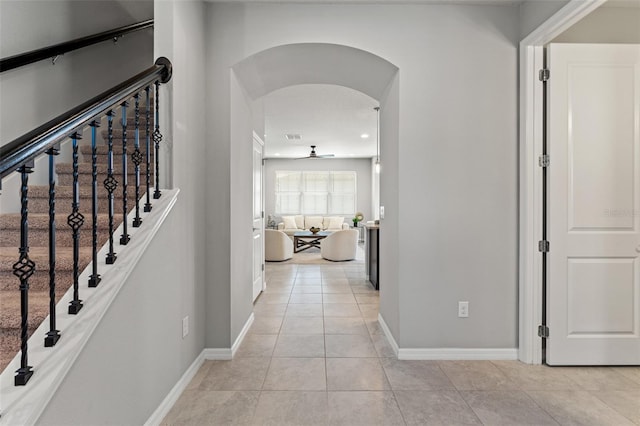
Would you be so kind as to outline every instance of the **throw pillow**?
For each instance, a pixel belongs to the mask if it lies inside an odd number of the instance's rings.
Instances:
[[[344,217],[331,217],[330,220],[329,225],[327,229],[337,230],[342,228],[342,225],[344,221]]]
[[[308,229],[312,227],[316,227],[322,229],[323,229],[323,217],[321,216],[306,216],[305,219],[305,229]]]
[[[282,217],[284,224],[284,228],[287,229],[298,229],[294,216],[284,216]]]

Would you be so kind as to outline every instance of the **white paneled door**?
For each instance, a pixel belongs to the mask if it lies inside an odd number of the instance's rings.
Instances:
[[[548,173],[548,239],[550,243],[547,278],[547,324],[549,328],[546,357],[549,365],[640,365],[640,45],[551,44],[547,51],[550,76],[548,83],[548,151],[550,158]]]
[[[264,225],[263,202],[263,143],[254,133],[253,142],[253,207],[252,220],[253,232],[252,236],[253,240],[253,300],[255,300],[264,288]]]

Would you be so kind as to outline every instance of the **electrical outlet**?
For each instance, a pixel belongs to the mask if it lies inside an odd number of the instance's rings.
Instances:
[[[458,317],[463,318],[465,318],[469,316],[469,302],[467,301],[459,301],[458,304]]]
[[[189,316],[187,316],[183,318],[182,323],[182,337],[185,338],[189,333]]]

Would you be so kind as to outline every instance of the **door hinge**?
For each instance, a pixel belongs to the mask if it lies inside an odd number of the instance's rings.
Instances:
[[[538,328],[538,336],[542,338],[548,338],[549,336],[549,327],[545,325],[539,325]]]
[[[550,76],[550,70],[548,69],[541,69],[539,72],[539,80],[543,82],[545,82],[549,80]]]
[[[550,245],[549,241],[545,240],[541,240],[538,244],[538,249],[539,251],[544,253],[549,252],[550,246]]]
[[[263,263],[261,266],[263,273],[265,269],[265,264]]]
[[[542,167],[548,167],[550,164],[550,156],[546,154],[539,156],[539,166]]]

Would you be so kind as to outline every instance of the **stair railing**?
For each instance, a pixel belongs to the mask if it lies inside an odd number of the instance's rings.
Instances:
[[[4,72],[26,65],[50,58],[55,62],[55,58],[66,53],[86,47],[91,45],[109,40],[116,42],[118,39],[129,33],[149,28],[153,28],[155,20],[151,19],[84,37],[34,50],[9,57],[0,59],[0,72]]]
[[[28,177],[33,170],[36,157],[45,154],[49,156],[49,285],[50,329],[45,338],[45,347],[54,346],[61,337],[60,331],[56,329],[56,302],[55,297],[56,283],[55,184],[55,157],[59,152],[61,142],[69,137],[72,141],[73,157],[73,187],[72,210],[66,221],[73,231],[73,299],[68,308],[69,314],[78,314],[82,307],[78,286],[79,266],[79,232],[85,220],[79,208],[80,201],[78,177],[78,143],[83,129],[90,126],[92,137],[91,145],[92,179],[92,251],[93,267],[88,287],[96,287],[101,280],[97,270],[97,212],[98,206],[97,187],[96,130],[102,117],[108,117],[108,154],[107,176],[103,183],[108,193],[109,233],[109,251],[106,262],[109,266],[116,261],[113,245],[114,221],[114,192],[118,184],[113,168],[113,119],[116,108],[121,107],[123,114],[122,120],[123,138],[122,171],[124,230],[120,243],[125,245],[130,239],[126,232],[127,216],[127,128],[126,105],[131,98],[135,98],[135,151],[131,154],[135,169],[136,217],[132,226],[140,226],[138,199],[140,195],[140,165],[145,159],[139,149],[139,95],[144,92],[147,108],[146,113],[149,118],[150,96],[155,88],[155,130],[152,136],[155,143],[155,171],[150,166],[150,147],[149,120],[146,124],[146,162],[145,177],[147,197],[145,212],[151,210],[149,181],[153,172],[156,178],[153,199],[159,198],[159,144],[162,139],[159,126],[158,97],[160,84],[170,81],[173,67],[167,58],[160,57],[153,66],[105,92],[66,112],[0,148],[0,191],[2,179],[15,172],[20,173],[20,246],[18,250],[18,259],[13,266],[13,274],[18,278],[21,306],[20,341],[20,367],[16,372],[14,382],[16,386],[25,385],[33,375],[34,369],[28,362],[28,334],[29,278],[34,274],[37,265],[29,258],[28,191]]]

